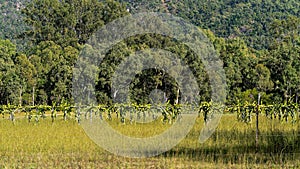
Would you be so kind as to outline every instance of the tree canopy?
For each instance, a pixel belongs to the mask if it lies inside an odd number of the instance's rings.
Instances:
[[[152,11],[169,12],[185,19],[196,25],[203,31],[213,44],[223,62],[226,75],[227,91],[227,104],[256,100],[260,93],[264,103],[285,102],[291,99],[295,102],[299,102],[300,82],[300,56],[299,15],[300,3],[294,0],[288,1],[262,1],[258,0],[250,1],[246,0],[240,1],[231,0],[211,1],[169,1],[164,4],[160,1],[151,1],[131,0],[118,2],[110,0],[103,1],[93,0],[33,0],[29,2],[15,0],[10,2],[0,1],[1,22],[10,24],[0,24],[4,31],[0,33],[0,104],[30,105],[35,104],[50,104],[68,102],[73,102],[72,93],[72,82],[74,66],[80,52],[84,52],[88,55],[93,55],[94,50],[92,46],[86,45],[88,40],[98,29],[117,18],[141,11]],[[111,94],[111,76],[118,64],[132,53],[153,48],[164,49],[181,57],[181,59],[194,58],[193,53],[183,44],[177,42],[169,37],[152,34],[146,34],[135,37],[130,37],[117,44],[107,53],[103,62],[97,67],[86,65],[84,72],[98,72],[95,84],[97,91],[98,102],[109,103],[114,95],[122,94],[122,89]],[[139,103],[150,103],[143,95],[150,95],[152,90],[163,90],[170,102],[174,103],[181,96],[177,85],[171,75],[159,69],[152,69],[136,75],[129,85],[133,100]],[[209,101],[211,92],[208,77],[201,60],[185,60],[191,66],[200,88],[199,95],[203,101]],[[85,90],[89,91],[91,86],[82,86]],[[135,66],[142,66],[137,62]],[[162,62],[154,59],[153,62]],[[14,23],[16,18],[19,23]],[[179,68],[177,73],[182,72]],[[17,37],[22,39],[16,41]]]

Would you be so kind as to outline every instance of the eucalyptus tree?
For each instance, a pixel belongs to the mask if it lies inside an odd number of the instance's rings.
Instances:
[[[34,75],[35,79],[35,86],[36,97],[37,103],[42,104],[47,104],[51,105],[51,101],[60,102],[63,98],[67,99],[71,99],[72,76],[72,67],[77,57],[79,52],[76,48],[69,46],[63,48],[57,44],[52,41],[43,41],[33,49],[33,54],[29,56],[29,59],[34,66],[37,73]]]
[[[36,79],[35,77],[37,73],[35,68],[34,66],[27,57],[26,55],[22,54],[20,55],[18,55],[15,60],[16,70],[17,75],[18,73],[19,79],[19,103],[20,107],[23,103],[23,102],[27,105],[31,104],[30,103],[34,104],[34,88],[36,83]],[[23,95],[27,93],[31,93],[32,97],[32,99],[28,98],[25,99],[27,100],[23,100]]]
[[[299,33],[300,19],[295,17],[289,17],[284,20],[276,20],[272,22],[271,33],[273,36],[273,42],[269,49],[266,53],[266,66],[270,69],[271,73],[271,78],[274,84],[274,92],[279,93],[283,101],[288,102],[289,98],[294,97],[294,101],[298,102],[299,88],[300,78],[299,73],[300,69],[299,65],[300,65],[299,55],[300,51],[300,35]]]
[[[18,99],[18,95],[14,92],[17,91],[18,86],[18,82],[17,81],[19,77],[16,73],[16,67],[14,63],[14,58],[16,55],[16,46],[8,40],[4,40],[0,39],[0,103],[3,104],[15,104]]]

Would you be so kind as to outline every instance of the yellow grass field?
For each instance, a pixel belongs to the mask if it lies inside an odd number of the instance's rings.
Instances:
[[[203,124],[203,117],[199,117],[190,133],[177,146],[166,152],[158,156],[149,158],[130,158],[117,156],[103,149],[95,144],[85,133],[82,127],[72,118],[64,122],[60,116],[52,123],[50,118],[42,119],[37,123],[33,121],[29,123],[24,117],[17,118],[14,123],[9,121],[7,116],[0,120],[0,168],[300,168],[300,126],[299,122],[293,124],[265,118],[264,116],[260,116],[260,126],[259,149],[257,153],[255,151],[255,126],[254,122],[249,124],[237,121],[235,115],[227,114],[222,117],[220,124],[215,132],[206,142],[202,144],[197,141]],[[113,128],[126,135],[136,137],[148,137],[161,132],[170,127],[170,124],[165,124],[158,120],[148,124],[122,124],[119,119],[114,118],[109,123]]]

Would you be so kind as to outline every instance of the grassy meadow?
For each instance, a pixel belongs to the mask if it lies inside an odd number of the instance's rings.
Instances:
[[[215,132],[206,142],[202,144],[197,141],[203,124],[203,117],[199,117],[190,133],[177,146],[166,152],[158,156],[149,158],[130,158],[117,156],[103,149],[95,144],[85,133],[81,126],[73,119],[64,121],[59,116],[53,124],[50,118],[42,119],[37,123],[33,121],[29,123],[23,116],[19,118],[13,123],[6,117],[0,120],[0,168],[300,168],[300,126],[299,122],[293,124],[268,119],[263,116],[260,117],[260,127],[259,148],[257,153],[255,149],[255,122],[248,124],[237,121],[235,115],[227,114],[222,117],[220,124]],[[109,122],[111,126],[120,132],[129,136],[140,137],[148,137],[155,134],[158,134],[171,126],[169,124],[165,124],[158,120],[148,124],[122,124],[119,119],[114,119]]]

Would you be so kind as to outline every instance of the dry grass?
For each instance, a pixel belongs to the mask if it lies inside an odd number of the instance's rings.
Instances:
[[[58,119],[52,124],[50,118],[41,119],[39,123],[29,122],[23,118],[15,120],[15,123],[5,119],[0,120],[0,168],[258,168],[300,168],[300,127],[299,122],[295,124],[287,123],[282,123],[276,120],[273,121],[263,117],[260,118],[260,137],[259,152],[255,153],[255,128],[254,124],[247,124],[237,121],[235,115],[224,115],[215,133],[203,144],[198,143],[198,139],[203,123],[202,118],[198,118],[194,127],[184,140],[171,150],[155,157],[149,158],[128,158],[116,156],[104,150],[95,144],[85,133],[81,126],[76,123],[75,118],[65,121]],[[112,127],[124,134],[137,137],[147,137],[161,132],[170,127],[170,124],[164,124],[159,120],[153,122],[148,124],[121,124],[116,118],[113,121],[109,122]]]

